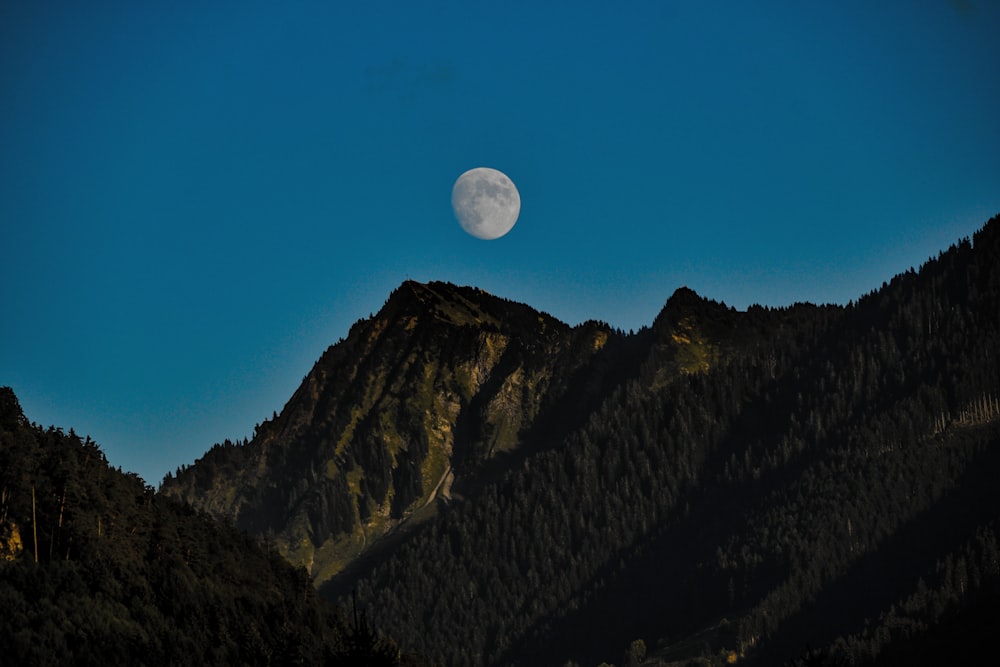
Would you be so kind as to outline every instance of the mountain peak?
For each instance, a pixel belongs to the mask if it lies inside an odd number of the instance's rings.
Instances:
[[[496,316],[486,304],[497,299],[484,291],[469,287],[462,287],[449,283],[436,281],[424,283],[407,279],[390,296],[380,315],[392,318],[400,316],[421,319],[427,316],[454,325],[467,325],[498,324]]]
[[[187,501],[257,534],[271,534],[287,558],[308,568],[319,582],[331,578],[347,559],[411,518],[434,511],[436,500],[475,486],[482,467],[499,453],[540,446],[539,433],[566,420],[561,415],[602,395],[608,370],[597,361],[611,334],[600,327],[572,328],[547,314],[473,287],[407,280],[391,293],[382,309],[373,317],[356,323],[347,338],[328,348],[275,419],[260,427],[245,448],[219,448],[162,486],[162,492]]]
[[[666,306],[668,308],[679,308],[691,305],[704,303],[707,301],[688,286],[681,286],[675,290],[668,300]]]
[[[733,309],[720,302],[703,297],[684,285],[675,290],[654,321],[652,327],[656,341],[652,352],[653,364],[657,369],[653,383],[660,386],[680,374],[685,375],[705,372],[717,364],[730,352],[744,329],[738,313]]]
[[[654,330],[662,330],[671,328],[681,321],[693,321],[712,320],[731,309],[721,303],[701,296],[686,286],[682,286],[674,291],[653,323]]]
[[[437,321],[454,326],[484,327],[498,331],[527,333],[541,324],[542,328],[560,329],[569,328],[564,323],[527,305],[496,296],[480,288],[469,286],[461,286],[448,282],[434,281],[423,283],[407,279],[392,293],[377,317],[384,319],[408,318],[405,326],[411,327],[418,321]]]

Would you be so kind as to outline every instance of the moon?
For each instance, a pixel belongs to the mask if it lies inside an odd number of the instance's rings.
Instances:
[[[520,194],[511,179],[498,170],[486,167],[478,167],[464,172],[455,182],[452,192],[452,205],[456,216],[463,229],[471,235],[480,239],[491,240],[501,237],[508,233],[517,221],[520,210]]]

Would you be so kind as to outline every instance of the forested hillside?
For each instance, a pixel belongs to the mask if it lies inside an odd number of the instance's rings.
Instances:
[[[334,581],[326,590],[335,597],[355,588],[362,602],[393,627],[403,642],[453,664],[550,664],[637,660],[640,639],[650,663],[698,659],[774,664],[800,657],[840,664],[913,656],[911,638],[939,631],[938,645],[948,646],[949,624],[965,615],[997,627],[1000,436],[1000,336],[1000,221],[995,219],[973,237],[844,308],[751,309],[743,314],[679,290],[654,324],[647,361],[637,377],[626,382],[566,441],[528,457],[380,560],[367,563],[361,575]]]
[[[138,477],[111,468],[96,442],[56,428],[44,429],[27,421],[11,388],[0,388],[0,661],[5,665],[186,665],[400,664],[401,658],[394,644],[359,622],[347,623],[335,609],[317,596],[307,572],[291,566],[272,549],[261,548],[253,537],[158,495]]]
[[[260,426],[250,443],[220,445],[164,483],[161,490],[258,534],[310,569],[323,594],[345,606],[353,597],[407,648],[451,664],[709,664],[915,664],[925,659],[946,662],[983,646],[974,628],[998,629],[1000,485],[1000,219],[994,218],[979,232],[846,306],[733,309],[680,288],[648,329],[628,335],[594,322],[571,328],[544,314],[470,288],[407,282],[392,294],[384,307],[323,355],[282,412]]]

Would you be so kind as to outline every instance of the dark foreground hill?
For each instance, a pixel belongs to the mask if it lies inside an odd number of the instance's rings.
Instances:
[[[327,596],[344,601],[350,593],[406,646],[453,664],[721,663],[900,664],[962,657],[987,636],[968,629],[998,630],[1000,492],[1000,220],[994,218],[978,233],[846,307],[751,308],[743,313],[679,289],[650,328],[628,336],[595,322],[572,328],[532,309],[452,285],[405,283],[381,311],[324,354],[280,415],[262,425],[251,443],[219,445],[163,485],[161,490],[273,540],[292,559],[309,567]]]
[[[345,623],[340,613],[317,596],[309,576],[245,533],[154,493],[139,477],[111,468],[95,442],[55,428],[44,429],[27,421],[11,388],[0,388],[0,665],[310,665],[401,664],[397,648],[360,622]]]

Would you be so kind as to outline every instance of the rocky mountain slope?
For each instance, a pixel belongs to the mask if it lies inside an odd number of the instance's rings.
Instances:
[[[244,446],[218,444],[195,464],[164,480],[160,491],[271,540],[293,563],[305,566],[320,583],[379,538],[439,499],[447,499],[479,474],[487,461],[536,442],[539,434],[564,429],[628,369],[625,337],[602,324],[591,322],[572,328],[549,316],[476,290],[447,284],[406,282],[395,291],[377,315],[354,325],[347,338],[326,350],[281,412],[258,427],[253,440]]]

